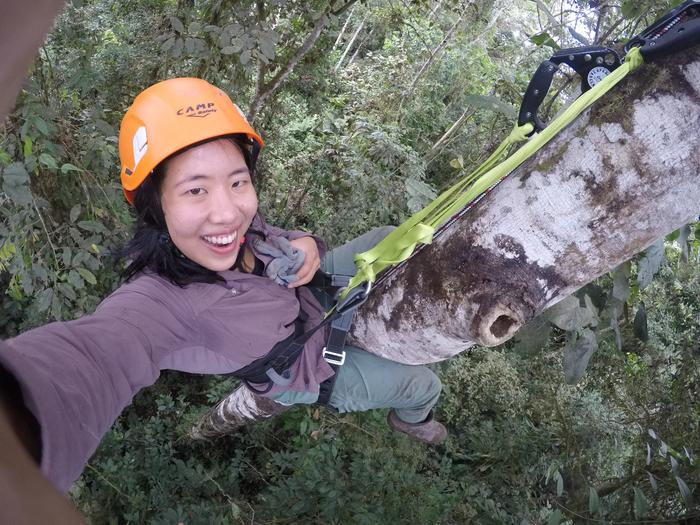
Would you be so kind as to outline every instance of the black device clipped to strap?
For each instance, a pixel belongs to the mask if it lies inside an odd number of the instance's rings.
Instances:
[[[659,58],[691,47],[700,44],[700,0],[687,0],[681,4],[655,22],[641,33],[630,40],[625,46],[626,53],[633,47],[638,47],[645,61],[652,61]]]
[[[538,111],[550,88],[554,76],[561,64],[565,64],[572,68],[581,78],[581,92],[586,92],[622,64],[619,57],[614,50],[601,46],[585,46],[587,47],[569,48],[559,50],[548,60],[542,62],[533,76],[523,97],[517,123],[521,126],[530,122],[534,127],[534,132],[541,131],[547,126],[538,115]]]

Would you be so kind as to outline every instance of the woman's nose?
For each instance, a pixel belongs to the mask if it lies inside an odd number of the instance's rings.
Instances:
[[[228,188],[214,191],[211,193],[209,214],[210,222],[218,224],[234,224],[240,215],[240,210],[234,194]]]

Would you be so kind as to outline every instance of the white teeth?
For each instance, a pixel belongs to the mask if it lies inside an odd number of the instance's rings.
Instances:
[[[203,236],[204,240],[212,244],[222,245],[226,245],[231,243],[235,240],[237,236],[237,231],[232,234],[221,236]]]

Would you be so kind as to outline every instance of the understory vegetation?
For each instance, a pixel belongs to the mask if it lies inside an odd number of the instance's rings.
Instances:
[[[315,231],[334,245],[379,225],[400,223],[485,158],[513,126],[522,93],[537,65],[558,47],[621,43],[677,2],[490,1],[296,0],[239,1],[223,0],[71,0],[38,54],[13,112],[0,129],[0,215],[0,335],[6,338],[49,321],[71,319],[90,312],[120,283],[111,253],[129,237],[132,219],[118,183],[117,129],[124,111],[137,92],[159,80],[175,76],[201,76],[227,91],[249,116],[266,141],[256,182],[263,214],[271,224]],[[70,494],[79,509],[95,524],[316,524],[458,523],[509,524],[608,523],[697,523],[700,438],[700,228],[693,222],[578,292],[572,299],[533,322],[515,340],[495,349],[475,349],[435,366],[445,385],[437,416],[449,426],[450,437],[444,446],[426,447],[388,430],[385,411],[341,415],[315,407],[300,407],[209,445],[188,438],[192,423],[236,386],[234,380],[166,372],[154,387],[140,393],[107,436]],[[558,79],[561,96],[544,104],[546,117],[572,96],[566,85],[579,85],[575,77]],[[566,361],[573,351],[586,351],[584,367]]]

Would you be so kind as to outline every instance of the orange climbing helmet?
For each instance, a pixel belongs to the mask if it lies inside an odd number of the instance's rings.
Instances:
[[[264,144],[260,136],[252,129],[242,112],[223,91],[203,80],[195,78],[175,78],[154,84],[139,94],[122,119],[119,136],[119,151],[121,167],[121,184],[127,200],[133,205],[133,193],[160,162],[186,147],[208,139],[231,134],[244,134],[261,148]]]

